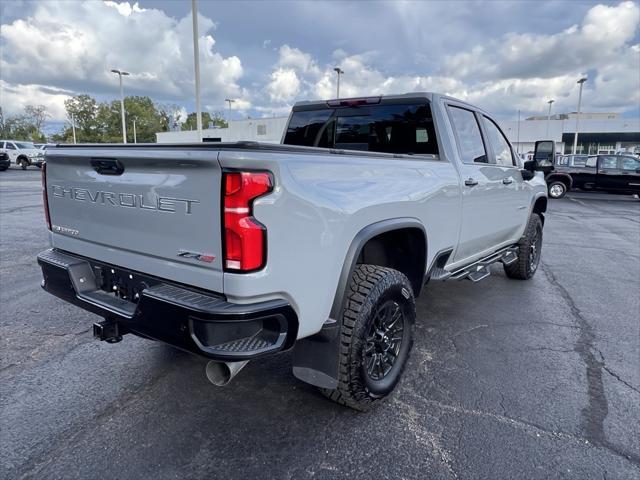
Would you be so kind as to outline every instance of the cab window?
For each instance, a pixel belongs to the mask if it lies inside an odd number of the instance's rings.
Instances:
[[[485,122],[490,144],[492,148],[494,157],[494,161],[497,165],[506,166],[514,166],[514,161],[512,151],[510,145],[494,121],[484,115]]]
[[[430,105],[425,103],[413,104],[380,104],[344,107],[321,107],[311,110],[298,110],[294,109],[285,136],[283,144],[402,154],[438,154],[437,140]]]
[[[601,164],[601,168],[607,170],[605,169],[611,170],[618,169],[618,162],[617,157],[613,156],[603,156],[602,159]]]
[[[15,150],[17,149],[15,145],[14,144],[10,142],[6,142],[5,147],[7,149]]]
[[[479,125],[474,112],[463,108],[453,106],[449,106],[449,111],[456,136],[462,161],[465,163],[487,163],[488,159],[482,137]]]
[[[589,157],[588,157],[585,165],[586,167],[595,168],[596,168],[597,164],[597,157],[595,156],[591,156]]]
[[[632,157],[622,157],[622,169],[625,170],[629,170],[634,171],[640,168],[640,160],[637,160]]]

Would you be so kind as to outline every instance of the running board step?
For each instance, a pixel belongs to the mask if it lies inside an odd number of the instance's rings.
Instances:
[[[430,276],[430,280],[435,281],[442,281],[446,280],[450,278],[452,274],[448,271],[443,268],[438,267],[434,267],[431,272]]]
[[[479,266],[477,270],[474,272],[468,274],[466,278],[470,280],[475,283],[480,281],[484,279],[490,275],[490,271],[488,267],[486,266]]]
[[[478,282],[486,278],[490,275],[490,265],[501,261],[505,265],[509,265],[518,260],[518,247],[508,247],[466,266],[451,273],[449,278],[456,280],[468,279],[474,282]]]

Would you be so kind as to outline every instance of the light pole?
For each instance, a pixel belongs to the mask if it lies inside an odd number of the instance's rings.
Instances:
[[[585,76],[580,78],[577,82],[580,85],[579,89],[579,93],[578,106],[576,118],[576,124],[574,136],[573,152],[574,156],[577,152],[578,130],[579,124],[579,120],[581,108],[581,103],[583,84],[587,81],[587,77]]]
[[[522,111],[518,110],[518,114],[517,131],[517,152],[519,155],[520,151],[520,116],[521,112]]]
[[[337,91],[336,98],[340,98],[340,75],[345,73],[345,72],[338,67],[336,67],[333,69],[337,74]]]
[[[546,136],[548,139],[549,135],[549,130],[551,118],[551,113],[552,105],[554,102],[554,100],[552,99],[547,102],[549,104],[548,113],[547,123],[546,132]]]
[[[136,125],[136,120],[134,117],[133,122],[133,134],[134,144],[137,144],[137,140]]]
[[[73,114],[70,115],[72,129],[73,143],[76,144],[76,134],[75,123],[75,119]]]
[[[224,102],[228,102],[229,112],[229,121],[231,118],[232,102],[233,104],[236,100],[228,98],[224,100],[226,101]]]
[[[119,77],[121,108],[122,131],[123,137],[123,143],[127,144],[126,135],[125,111],[124,105],[123,82],[122,77],[130,75],[128,72],[117,69],[112,69],[111,72],[117,74]]]
[[[202,142],[202,117],[201,112],[200,89],[200,67],[199,54],[198,33],[197,10],[197,0],[192,0],[192,12],[193,34],[194,55],[195,75],[196,101],[196,121],[199,141]]]

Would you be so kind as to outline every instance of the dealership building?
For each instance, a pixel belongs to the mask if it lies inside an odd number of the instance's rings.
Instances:
[[[581,113],[579,118],[577,153],[586,153],[590,154],[628,152],[640,151],[640,118],[623,118],[617,113]],[[552,115],[549,121],[546,116],[530,117],[520,121],[506,121],[500,122],[502,129],[519,153],[525,153],[533,151],[536,140],[554,140],[556,144],[556,151],[560,153],[572,153],[577,113],[572,113]],[[203,142],[213,142],[257,141],[271,143],[280,143],[288,117],[237,120],[230,120],[228,128],[203,129]],[[156,133],[157,143],[189,143],[198,141],[197,131],[172,131]]]

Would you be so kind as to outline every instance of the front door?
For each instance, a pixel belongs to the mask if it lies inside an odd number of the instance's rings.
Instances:
[[[620,179],[620,189],[627,192],[638,194],[640,193],[640,160],[630,156],[620,156],[620,163],[621,170]]]
[[[461,165],[460,171],[463,191],[462,222],[458,246],[453,261],[472,260],[480,254],[506,241],[512,229],[512,216],[508,211],[507,191],[509,187],[505,182],[505,173],[500,166],[489,163],[490,153],[482,134],[479,119],[475,112],[463,106],[450,104],[447,106],[458,149]]]

